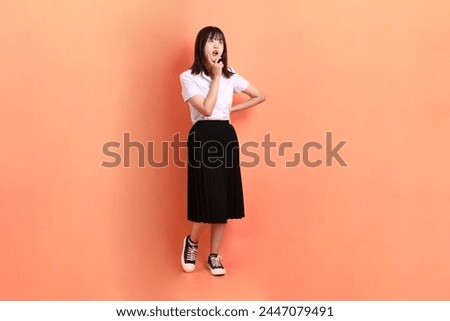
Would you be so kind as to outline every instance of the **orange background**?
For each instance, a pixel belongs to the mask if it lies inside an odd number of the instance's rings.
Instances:
[[[447,0],[433,1],[229,1],[222,3],[207,1],[3,1],[0,6],[1,170],[0,193],[0,300],[441,300],[450,300],[450,240],[449,139],[450,131],[450,4]],[[178,75],[192,64],[195,34],[206,25],[218,25],[227,35],[230,65],[264,92],[268,99],[263,105],[231,115],[240,140],[261,142],[268,132],[275,142],[292,141],[294,146],[282,157],[272,150],[275,169],[261,163],[255,167],[242,169],[247,218],[229,223],[221,252],[229,274],[223,278],[212,278],[204,263],[209,250],[208,230],[202,234],[198,269],[190,275],[182,272],[179,262],[182,239],[191,226],[186,219],[186,169],[172,165],[165,168],[138,167],[136,148],[132,152],[132,167],[102,168],[102,161],[112,161],[102,153],[102,145],[109,141],[123,142],[123,133],[130,133],[132,141],[161,143],[170,140],[178,131],[184,140],[191,125],[187,106],[182,100]],[[347,141],[339,153],[350,166],[288,167],[283,165],[310,140],[325,144],[325,132],[333,131],[333,145]],[[324,150],[311,152],[310,159],[324,159]],[[255,149],[263,157],[262,147]]]

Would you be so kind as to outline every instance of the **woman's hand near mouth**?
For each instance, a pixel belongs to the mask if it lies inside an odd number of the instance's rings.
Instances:
[[[219,77],[220,78],[222,74],[223,64],[223,63],[221,60],[220,62],[221,58],[217,53],[215,56],[210,54],[209,56],[208,54],[208,58],[210,61],[210,70],[211,78]]]

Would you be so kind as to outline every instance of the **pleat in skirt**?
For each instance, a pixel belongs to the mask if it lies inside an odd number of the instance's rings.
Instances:
[[[196,122],[191,129],[188,136],[188,198],[187,215],[189,221],[205,223],[226,223],[228,219],[239,219],[245,216],[239,153],[239,142],[234,128],[228,121],[218,120],[202,120]]]

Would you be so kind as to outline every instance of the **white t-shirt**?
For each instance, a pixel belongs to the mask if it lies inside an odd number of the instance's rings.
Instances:
[[[227,78],[222,75],[220,79],[217,101],[212,113],[211,116],[204,116],[199,112],[188,102],[190,109],[192,124],[199,120],[230,120],[230,112],[233,98],[233,94],[245,90],[249,86],[249,82],[237,73],[235,73],[229,78]],[[182,87],[182,94],[184,101],[186,101],[196,95],[201,95],[204,99],[208,95],[212,79],[203,73],[196,75],[191,74],[191,69],[184,71],[180,76],[180,79]],[[228,68],[233,72],[235,72],[232,68]]]

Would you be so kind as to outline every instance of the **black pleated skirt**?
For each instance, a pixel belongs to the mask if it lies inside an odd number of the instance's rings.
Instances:
[[[214,120],[202,120],[195,123],[189,132],[188,141],[188,207],[188,220],[195,222],[208,223],[226,223],[228,219],[238,219],[244,217],[244,206],[239,154],[239,142],[234,128],[228,121]]]

